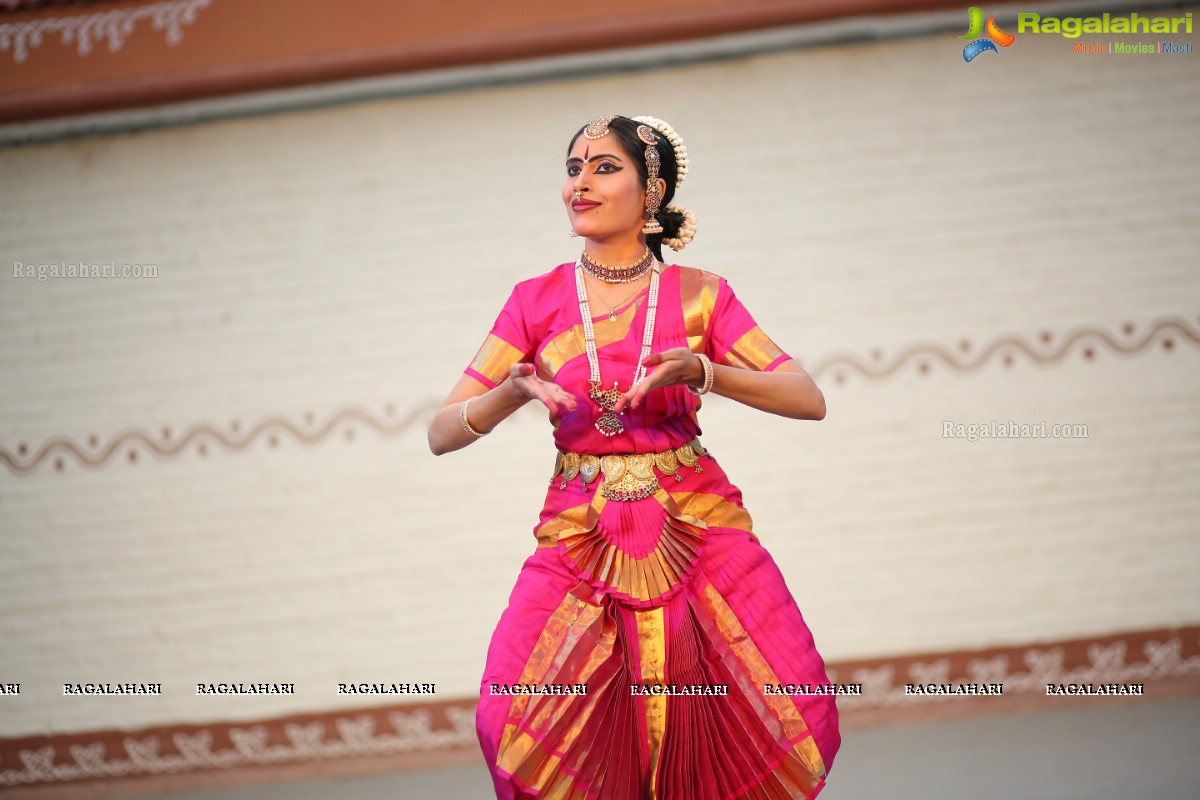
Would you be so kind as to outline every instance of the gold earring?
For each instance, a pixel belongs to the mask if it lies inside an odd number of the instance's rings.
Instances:
[[[649,218],[642,228],[642,233],[649,235],[662,233],[663,229],[661,225],[653,215],[655,213],[648,210]]]
[[[651,182],[648,187],[646,197],[646,214],[647,220],[642,230],[643,234],[655,234],[662,233],[663,229],[656,217],[661,203],[662,197],[656,182]],[[652,175],[658,172],[656,168],[651,171]]]
[[[656,136],[653,130],[647,125],[642,124],[637,130],[639,138],[646,144],[645,155],[647,170],[647,181],[646,210],[647,220],[641,232],[645,234],[655,234],[664,232],[656,218],[662,198],[657,183],[661,165],[661,159],[655,145]]]

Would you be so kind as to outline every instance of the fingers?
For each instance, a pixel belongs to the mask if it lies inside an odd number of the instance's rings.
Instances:
[[[689,368],[691,360],[696,357],[688,348],[674,348],[663,352],[649,354],[642,362],[647,367],[654,366],[638,386],[630,389],[620,397],[614,407],[614,411],[619,412],[625,408],[638,408],[650,391],[661,386],[684,384],[689,380]]]
[[[556,402],[564,406],[572,411],[576,410],[577,404],[575,396],[558,385],[550,382],[539,381],[539,386]]]
[[[560,406],[572,411],[576,411],[577,403],[574,396],[554,384],[547,384],[543,382],[536,391],[536,397],[548,408],[557,415],[561,415]],[[547,390],[546,386],[553,387]]]
[[[647,394],[653,387],[649,376],[634,388],[629,390],[622,394],[615,405],[613,411],[618,413],[627,407],[637,409],[644,400]]]
[[[572,411],[576,410],[577,404],[575,397],[557,384],[543,380],[536,375],[535,365],[531,363],[518,363],[509,366],[509,376],[527,398],[536,400],[544,405],[556,416],[560,415],[562,407]]]
[[[523,378],[518,378],[522,385],[522,393],[526,395],[528,399],[531,399],[541,403],[556,415],[559,413],[558,407],[550,392],[541,385],[535,378],[527,380]]]
[[[687,347],[679,347],[648,354],[646,358],[642,360],[641,364],[648,367],[671,362],[677,362],[681,364],[689,363],[692,358],[694,358],[694,354]]]
[[[652,372],[642,379],[642,383],[633,386],[617,399],[617,403],[613,405],[612,410],[618,413],[626,408],[637,408],[644,400],[650,391],[659,386],[653,381],[654,373]]]
[[[664,353],[650,353],[641,363],[647,367],[659,364],[664,360]]]
[[[520,377],[529,376],[534,374],[535,368],[532,363],[524,362],[510,365],[509,370],[509,377]]]
[[[563,405],[565,405],[568,410],[575,411],[577,407],[577,403],[574,396],[560,389],[561,401]]]
[[[577,404],[575,397],[556,384],[546,382],[536,378],[532,378],[534,382],[532,392],[534,397],[557,415],[561,414],[560,406],[572,411],[576,410]]]

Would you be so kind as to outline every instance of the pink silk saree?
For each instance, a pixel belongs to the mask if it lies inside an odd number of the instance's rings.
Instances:
[[[607,500],[599,489],[605,478],[553,477],[534,533],[539,546],[524,564],[489,646],[476,717],[477,733],[499,798],[562,798],[566,800],[715,800],[727,798],[813,798],[821,791],[840,742],[835,698],[830,695],[794,695],[767,691],[781,684],[828,684],[823,661],[781,573],[754,533],[740,494],[711,455],[658,475],[659,489],[639,501]],[[587,396],[588,367],[572,264],[567,262],[541,276],[518,283],[466,373],[492,388],[505,379],[510,364],[532,360],[541,378],[554,381],[577,396],[577,410],[552,421],[557,449],[589,454],[655,453],[686,445],[701,433],[696,414],[702,401],[679,385],[651,391],[640,408],[624,410],[624,433],[605,437],[592,426],[602,410]],[[771,371],[789,358],[759,328],[723,277],[672,264],[662,270],[652,353],[683,345],[721,365]],[[594,317],[602,386],[628,389],[641,347],[648,292],[645,288],[610,317]],[[723,695],[686,693],[696,687],[726,687]],[[672,686],[682,694],[657,693],[654,686]],[[554,687],[575,687],[575,693],[555,693]]]

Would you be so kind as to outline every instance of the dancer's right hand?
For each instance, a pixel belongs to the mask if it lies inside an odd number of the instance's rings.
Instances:
[[[556,417],[560,415],[560,406],[572,411],[576,410],[576,398],[556,383],[541,380],[536,374],[534,365],[530,363],[516,363],[509,367],[509,380],[517,392],[526,399],[541,401]]]

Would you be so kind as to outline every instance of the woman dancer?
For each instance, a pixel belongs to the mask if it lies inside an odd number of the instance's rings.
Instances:
[[[557,454],[536,532],[537,548],[525,563],[490,643],[477,713],[477,732],[499,798],[537,797],[588,800],[716,800],[720,798],[813,798],[821,791],[840,742],[835,697],[824,693],[788,694],[787,685],[828,686],[823,661],[777,566],[756,538],[740,493],[700,442],[696,411],[710,391],[764,411],[795,419],[823,419],[824,396],[807,374],[759,328],[724,278],[699,269],[662,262],[661,244],[681,250],[696,232],[692,212],[670,204],[689,167],[685,146],[673,128],[657,118],[608,115],[589,122],[569,141],[562,195],[573,232],[585,242],[580,258],[517,284],[480,349],[430,425],[428,442],[435,455],[459,449],[482,437],[531,399],[548,407]]]

